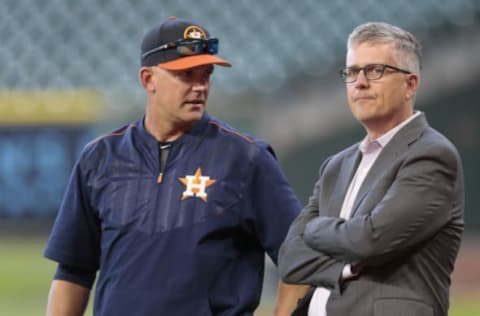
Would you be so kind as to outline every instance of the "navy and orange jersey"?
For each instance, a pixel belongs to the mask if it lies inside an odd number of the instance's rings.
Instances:
[[[86,146],[74,168],[45,251],[45,256],[62,264],[99,272],[95,294],[94,315],[252,315],[259,302],[262,287],[265,251],[276,264],[278,250],[290,225],[301,209],[301,205],[289,185],[268,145],[241,133],[206,113],[191,131],[172,143],[161,180],[159,144],[145,129],[143,119],[122,128],[111,134],[98,138]]]

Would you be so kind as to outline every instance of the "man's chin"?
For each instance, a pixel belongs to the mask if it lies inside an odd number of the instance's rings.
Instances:
[[[204,113],[204,111],[203,109],[199,110],[201,109],[197,110],[194,110],[190,111],[184,116],[184,120],[186,121],[193,122],[197,121],[201,119]]]

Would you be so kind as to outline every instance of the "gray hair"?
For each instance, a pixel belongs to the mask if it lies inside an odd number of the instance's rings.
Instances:
[[[369,22],[357,26],[350,34],[348,38],[347,47],[350,50],[355,44],[370,43],[392,43],[398,54],[396,54],[399,62],[406,63],[402,66],[415,73],[419,74],[421,68],[422,48],[420,43],[411,33],[396,26],[382,22]]]

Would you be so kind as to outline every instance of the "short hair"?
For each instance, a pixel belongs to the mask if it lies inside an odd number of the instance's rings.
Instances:
[[[407,64],[402,66],[413,72],[419,74],[421,68],[422,50],[420,42],[409,32],[399,27],[383,22],[368,22],[358,26],[349,34],[347,45],[347,49],[351,49],[353,45],[365,43],[391,43],[399,54],[400,62],[404,62]]]

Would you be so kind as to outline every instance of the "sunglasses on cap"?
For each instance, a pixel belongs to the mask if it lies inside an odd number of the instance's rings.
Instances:
[[[152,54],[157,52],[164,51],[170,49],[176,49],[177,53],[181,56],[188,56],[207,53],[213,55],[218,53],[218,48],[219,40],[216,38],[210,38],[206,39],[200,38],[189,38],[185,39],[180,39],[173,42],[167,43],[143,53],[141,57],[143,59]]]

